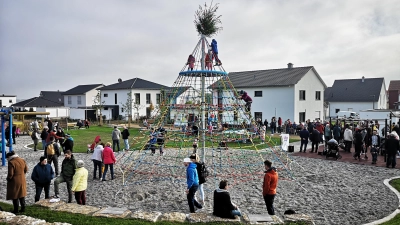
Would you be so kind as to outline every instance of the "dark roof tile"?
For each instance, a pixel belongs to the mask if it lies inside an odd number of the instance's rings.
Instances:
[[[389,86],[388,91],[390,91],[395,90],[400,91],[400,80],[391,80]]]
[[[63,93],[63,95],[82,95],[96,88],[97,88],[103,84],[89,84],[87,85],[79,85]]]
[[[384,82],[384,78],[364,78],[364,82],[362,82],[362,79],[335,80],[330,92],[325,101],[330,102],[367,102],[375,100],[376,102],[379,98],[381,89]]]
[[[128,89],[152,89],[156,90],[169,88],[166,86],[162,85],[139,78],[132,78],[134,79],[127,80],[122,82],[109,85],[98,89],[99,90],[109,90]]]

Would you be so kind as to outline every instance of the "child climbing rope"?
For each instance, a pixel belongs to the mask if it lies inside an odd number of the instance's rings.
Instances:
[[[214,59],[214,58],[213,54],[211,50],[209,50],[205,57],[205,68],[208,70],[212,70],[212,63]]]
[[[217,42],[214,38],[211,43],[211,47],[214,54],[216,63],[215,66],[219,66],[222,65],[222,64],[219,58],[218,57],[218,51]]]
[[[241,90],[239,93],[240,96],[238,98],[243,100],[247,103],[246,104],[245,106],[248,113],[251,114],[251,108],[252,100],[250,96],[245,91]]]
[[[187,65],[189,65],[188,68],[188,72],[189,70],[193,71],[194,66],[195,62],[195,59],[193,55],[189,55],[187,62]]]

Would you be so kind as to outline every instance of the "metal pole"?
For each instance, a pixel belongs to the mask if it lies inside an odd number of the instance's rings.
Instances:
[[[205,150],[206,152],[205,145],[206,141],[205,140],[206,135],[205,134],[206,129],[205,116],[205,74],[202,74],[201,77],[201,97],[202,101],[201,105],[201,109],[202,135],[202,161],[205,162]],[[201,61],[201,70],[205,71],[205,54],[204,56],[205,48],[205,37],[203,34],[201,38],[202,44],[202,53],[201,51],[202,56]]]
[[[5,166],[6,164],[6,159],[5,155],[6,155],[5,151],[6,147],[5,140],[5,124],[4,117],[2,114],[1,119],[1,126],[2,138],[1,136],[2,140],[2,166]]]
[[[13,149],[12,147],[14,140],[12,135],[13,133],[13,128],[12,121],[13,117],[12,119],[13,116],[11,112],[9,112],[9,129],[10,133],[9,150],[10,153]]]
[[[385,120],[385,127],[383,128],[384,132],[384,135],[383,136],[385,137],[385,141],[387,141],[387,117]],[[385,148],[384,157],[384,161],[385,163],[387,159],[387,155],[386,152],[387,154],[387,149]],[[379,130],[378,131],[379,133]]]

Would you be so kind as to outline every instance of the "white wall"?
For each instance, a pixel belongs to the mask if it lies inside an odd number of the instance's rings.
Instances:
[[[294,98],[294,105],[293,116],[286,118],[282,118],[283,120],[290,119],[295,122],[306,122],[304,121],[299,121],[299,112],[305,112],[305,120],[309,119],[313,120],[317,118],[324,119],[324,92],[325,88],[312,69],[306,74],[305,74],[301,80],[295,85]],[[306,100],[300,100],[300,90],[306,90]],[[320,91],[320,100],[316,100],[316,91]]]
[[[0,99],[2,103],[2,105],[0,105],[0,107],[10,107],[11,105],[16,103],[16,97],[0,96]],[[11,99],[11,103],[10,101]]]
[[[86,100],[85,95],[64,95],[64,106],[74,108],[81,107],[85,107],[86,105]],[[78,104],[78,96],[82,97],[81,98],[81,104]],[[68,103],[68,97],[71,97],[71,104]]]
[[[65,117],[69,117],[69,108],[65,108],[63,107],[61,108],[38,108],[37,107],[36,112],[50,112],[50,115],[48,115],[49,118],[56,118]],[[38,117],[46,117],[48,116],[46,115],[38,115]]]
[[[340,111],[349,111],[349,109],[353,109],[351,111],[358,113],[362,110],[372,109],[373,105],[373,104],[372,100],[371,102],[330,102],[330,116],[332,117],[336,117],[337,115],[335,110],[338,109],[340,109]],[[373,103],[376,105],[379,103],[375,102]]]
[[[83,106],[89,106],[87,107],[91,106],[90,107],[94,104],[93,102],[98,92],[96,89],[93,89],[93,90],[86,92],[85,97],[85,105]]]
[[[380,93],[379,100],[378,99],[376,106],[375,104],[375,109],[387,109],[387,105],[388,97],[387,95],[385,83],[383,82]]]
[[[86,109],[82,109],[72,108],[71,107],[69,117],[72,119],[79,119],[84,120],[86,115]],[[89,111],[91,112],[87,112],[89,113],[93,113],[93,111]]]

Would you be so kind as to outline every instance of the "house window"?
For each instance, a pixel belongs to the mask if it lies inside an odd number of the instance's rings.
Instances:
[[[124,108],[122,106],[121,110],[122,114],[124,112]]]
[[[338,113],[340,110],[341,109],[335,109],[335,113]]]
[[[254,116],[256,120],[261,119],[262,121],[262,112],[254,112]]]
[[[12,103],[12,100],[10,98],[9,103]]]
[[[160,102],[161,94],[156,94],[156,104],[160,104]]]
[[[108,107],[104,107],[104,110],[108,110]]]
[[[140,93],[135,93],[135,104],[140,104]]]
[[[114,98],[115,102],[114,104],[117,104],[117,93],[115,93],[114,97],[115,95],[115,100]]]
[[[80,105],[82,104],[81,97],[82,96],[77,96],[77,104]]]
[[[306,91],[304,90],[300,90],[299,96],[299,100],[306,100]]]
[[[68,104],[72,104],[72,101],[71,96],[68,96]]]
[[[316,91],[315,99],[317,100],[321,100],[321,91]]]
[[[262,91],[255,91],[254,93],[254,97],[262,97]]]
[[[108,94],[104,93],[106,94],[103,94],[104,97],[108,97]]]
[[[146,93],[146,104],[150,104],[151,100],[151,95],[148,93]]]
[[[305,122],[305,112],[299,112],[299,122]]]

